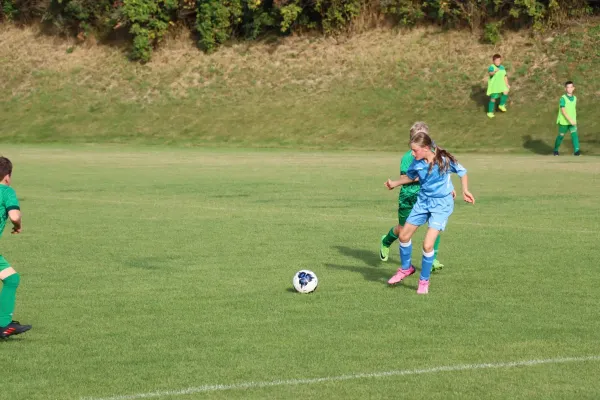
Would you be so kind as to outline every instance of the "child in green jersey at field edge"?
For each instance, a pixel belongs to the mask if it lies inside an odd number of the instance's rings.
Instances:
[[[387,234],[381,237],[380,248],[380,258],[383,262],[388,260],[390,247],[398,238],[400,232],[417,200],[420,189],[420,183],[417,181],[402,186],[400,191],[398,199],[399,204],[398,209],[398,225],[391,228]],[[408,168],[415,159],[410,149],[403,156],[401,160],[400,171],[400,175],[405,175]],[[429,130],[428,125],[423,122],[416,122],[410,129],[410,138],[412,139],[414,135],[420,132],[428,134]],[[437,256],[440,240],[440,236],[438,236],[434,245],[435,257],[432,268],[432,272],[441,269],[445,266],[437,260]]]
[[[488,69],[489,78],[488,82],[487,95],[491,97],[488,106],[488,111],[487,115],[490,119],[494,117],[496,99],[500,98],[500,103],[498,107],[502,112],[507,112],[506,104],[510,87],[506,73],[505,67],[501,63],[502,59],[499,54],[496,54],[492,57],[493,63]]]
[[[572,81],[567,81],[565,85],[566,94],[562,95],[559,101],[559,108],[557,120],[558,128],[558,136],[556,137],[553,156],[559,156],[559,148],[563,140],[566,133],[570,130],[572,139],[575,156],[580,156],[580,151],[577,127],[576,110],[577,99],[574,95],[575,86]]]
[[[32,327],[29,325],[21,325],[19,322],[12,320],[15,305],[16,291],[20,281],[20,275],[8,263],[0,254],[0,278],[3,284],[0,294],[0,339],[4,339],[10,336],[19,334],[28,331]],[[5,228],[6,223],[9,219],[13,225],[12,234],[20,234],[22,229],[20,207],[14,190],[10,187],[12,171],[12,165],[11,161],[4,157],[0,157],[0,236]]]

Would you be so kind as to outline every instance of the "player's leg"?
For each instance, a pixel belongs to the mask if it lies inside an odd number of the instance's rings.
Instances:
[[[435,211],[431,212],[429,219],[429,228],[426,234],[423,245],[423,254],[420,279],[417,294],[428,294],[429,280],[432,267],[435,257],[434,245],[441,231],[445,229],[448,219],[453,212],[454,202],[450,195],[446,198],[436,199],[434,204],[430,204]]]
[[[19,334],[31,329],[31,326],[27,325],[21,325],[16,321],[12,321],[16,300],[16,292],[20,282],[20,276],[8,263],[1,255],[0,258],[0,279],[3,284],[2,290],[0,293],[0,338],[6,338],[9,336]]]
[[[419,286],[417,292],[419,294],[428,294],[429,281],[434,260],[434,244],[436,240],[439,236],[439,230],[434,228],[429,227],[429,228],[426,234],[423,246],[423,254],[420,278],[419,282]]]
[[[400,243],[399,245],[401,264],[401,268],[398,269],[395,275],[391,277],[388,281],[389,284],[394,284],[398,283],[408,276],[412,275],[416,269],[412,266],[411,261],[412,245],[411,238],[418,228],[418,226],[407,222],[403,227],[400,233],[399,238]]]
[[[566,125],[560,125],[559,123],[558,128],[558,134],[555,140],[554,151],[554,155],[557,156],[559,155],[559,148],[563,140],[565,135],[568,131],[570,126]]]
[[[387,261],[389,256],[389,249],[393,242],[397,240],[399,233],[406,221],[412,209],[412,204],[409,208],[402,205],[400,205],[398,209],[398,225],[394,226],[387,234],[382,237],[380,244],[380,259],[383,261]]]
[[[488,111],[487,115],[489,118],[493,118],[494,116],[496,100],[499,96],[499,94],[493,93],[495,94],[491,94],[489,103],[488,104]]]
[[[434,252],[434,259],[432,267],[432,272],[434,272],[442,269],[445,266],[437,260],[437,256],[439,249],[439,245],[441,237],[441,235],[438,235],[436,240],[435,240],[433,248]]]
[[[578,135],[577,126],[574,126],[570,125],[569,128],[571,134],[573,145],[574,151],[574,155],[579,156],[580,154],[580,150],[579,139]]]
[[[507,112],[506,105],[508,97],[508,90],[501,94],[500,101],[498,108],[503,112]]]
[[[411,265],[412,243],[411,239],[419,226],[425,223],[428,217],[428,211],[421,209],[417,203],[410,213],[399,234],[399,248],[401,263],[401,268],[398,269],[396,274],[388,280],[388,284],[394,284],[400,282],[406,277],[414,273],[416,269]]]

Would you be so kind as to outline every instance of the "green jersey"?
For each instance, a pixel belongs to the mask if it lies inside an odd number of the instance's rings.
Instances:
[[[501,65],[497,67],[493,64],[488,68],[488,72],[492,72],[497,71],[494,75],[489,77],[488,83],[487,94],[489,96],[493,94],[507,92],[508,88],[505,81],[506,72],[505,67]]]
[[[8,219],[8,212],[12,210],[20,210],[19,203],[15,193],[14,189],[6,185],[0,184],[0,237],[4,230],[6,223]]]
[[[406,185],[402,185],[401,189],[399,193],[399,206],[402,208],[412,208],[416,201],[418,194],[420,190],[420,182],[415,182]],[[401,160],[400,169],[400,174],[405,176],[410,166],[413,162],[414,158],[410,150],[404,154]]]
[[[577,100],[576,96],[569,96],[566,94],[560,97],[559,103],[559,107],[557,119],[557,124],[562,125],[572,125],[562,113],[562,108],[564,108],[566,112],[574,123],[576,123],[576,106]]]

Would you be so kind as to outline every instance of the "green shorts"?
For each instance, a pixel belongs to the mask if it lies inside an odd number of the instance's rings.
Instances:
[[[399,225],[404,226],[409,215],[412,210],[412,208],[400,208],[399,206],[398,211],[398,221]]]
[[[417,201],[418,196],[418,192],[414,194],[401,196],[399,199],[398,215],[398,219],[399,225],[404,226],[409,215]]]
[[[404,226],[408,217],[410,214],[414,206],[414,204],[412,204],[412,205],[408,207],[404,205],[399,206],[398,211],[398,221],[399,225]]]
[[[2,255],[0,255],[0,271],[1,271],[10,267],[10,265],[5,258],[4,259]]]
[[[567,133],[569,131],[573,132],[577,132],[577,127],[572,125],[563,125],[559,124],[558,126],[559,134],[563,135]]]

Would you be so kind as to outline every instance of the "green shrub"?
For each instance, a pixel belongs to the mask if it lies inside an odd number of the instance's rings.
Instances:
[[[130,32],[133,36],[133,47],[130,55],[132,59],[146,62],[150,60],[153,48],[164,36],[167,32],[170,24],[173,24],[179,4],[177,0],[124,0],[121,9],[121,16],[125,23],[130,26]]]
[[[447,27],[468,27],[474,30],[483,29],[483,40],[489,43],[497,43],[501,38],[501,29],[506,26],[512,29],[521,28],[532,28],[535,32],[562,25],[570,20],[591,14],[600,7],[597,2],[579,0],[316,0],[0,0],[0,19],[7,21],[26,21],[42,16],[42,21],[52,23],[59,33],[84,36],[91,32],[102,35],[118,27],[126,27],[132,35],[131,58],[145,62],[150,60],[153,50],[173,25],[181,23],[190,27],[198,34],[198,47],[208,52],[216,50],[219,45],[232,38],[255,39],[266,33],[288,34],[308,29],[317,29],[326,34],[337,34],[361,28],[360,21],[384,17],[402,26],[431,23]]]
[[[487,43],[493,44],[497,44],[501,39],[501,27],[503,24],[502,20],[497,22],[491,22],[486,24],[484,28],[483,35],[483,41]]]
[[[230,38],[233,32],[235,25],[241,23],[243,10],[241,0],[197,0],[197,6],[196,27],[199,37],[199,47],[207,52],[211,52],[215,50],[217,46]]]

